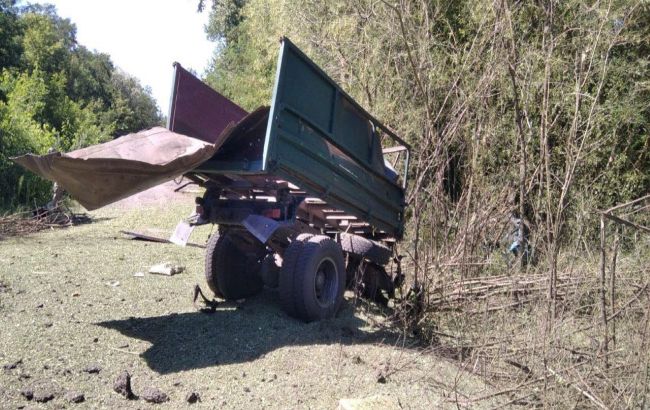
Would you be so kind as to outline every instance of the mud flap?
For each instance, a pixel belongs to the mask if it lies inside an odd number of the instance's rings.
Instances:
[[[267,242],[282,225],[282,224],[272,219],[259,215],[251,214],[244,219],[242,223],[245,228],[257,239],[265,245]]]

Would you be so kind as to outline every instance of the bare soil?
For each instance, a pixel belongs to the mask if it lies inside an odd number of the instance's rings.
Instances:
[[[113,208],[128,209],[146,207],[158,207],[167,205],[171,203],[184,203],[190,207],[194,202],[190,199],[201,189],[196,185],[193,184],[182,187],[190,181],[184,178],[179,178],[169,181],[146,190],[109,205],[108,208]]]
[[[170,232],[181,217],[188,215],[193,205],[190,195],[169,193],[169,184],[142,195],[140,203],[133,198],[92,213],[93,223],[0,241],[0,366],[0,409],[28,406],[39,408],[149,408],[337,408],[340,399],[374,398],[370,408],[442,408],[472,405],[468,398],[489,394],[492,388],[484,381],[456,367],[454,363],[433,354],[412,339],[400,337],[400,331],[382,326],[385,314],[377,308],[358,305],[349,295],[337,319],[307,324],[288,317],[279,307],[278,295],[268,288],[259,295],[239,303],[224,303],[212,314],[197,312],[191,302],[191,292],[196,282],[205,290],[202,249],[125,239],[118,231],[147,227]],[[133,276],[162,261],[185,265],[184,273],[169,277],[158,275]],[[132,401],[113,391],[114,382],[125,370],[131,375]],[[190,240],[201,243],[206,241],[212,227],[198,227]],[[160,404],[147,403],[144,396],[159,392],[168,398]],[[201,400],[190,405],[188,395],[195,392]],[[76,404],[71,398],[83,394],[84,403]],[[33,399],[37,393],[43,399],[54,396],[39,404]],[[32,391],[31,402],[20,392]],[[495,402],[481,401],[481,406],[491,407]],[[383,396],[393,401],[380,401]]]

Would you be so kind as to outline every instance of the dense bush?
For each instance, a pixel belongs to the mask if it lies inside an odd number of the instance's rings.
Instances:
[[[634,228],[608,225],[602,247],[598,240],[600,211],[650,193],[650,5],[643,0],[597,1],[344,0],[324,1],[214,0],[208,33],[220,41],[207,81],[248,109],[269,102],[279,36],[288,35],[357,101],[413,145],[414,157],[408,193],[407,236],[399,246],[405,271],[424,285],[424,313],[415,320],[421,333],[446,357],[453,351],[466,368],[486,376],[513,399],[508,403],[534,407],[648,407],[647,304],[647,282],[642,273],[648,270],[647,244]],[[516,260],[505,241],[520,215],[529,231],[529,257]],[[639,223],[650,224],[647,199],[625,214]],[[619,308],[617,321],[607,321]],[[586,352],[584,358],[576,359],[575,352]]]

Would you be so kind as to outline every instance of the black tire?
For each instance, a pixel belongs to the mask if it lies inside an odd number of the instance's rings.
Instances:
[[[391,249],[383,244],[354,234],[340,233],[340,243],[343,251],[357,255],[367,259],[379,265],[384,265],[388,263],[392,254]]]
[[[268,253],[262,260],[260,270],[260,275],[265,285],[271,288],[278,288],[278,283],[280,268],[277,264],[274,253]]]
[[[296,265],[298,258],[302,251],[305,242],[312,238],[313,234],[299,234],[288,246],[283,255],[283,260],[278,281],[278,288],[281,305],[284,311],[292,317],[297,317],[293,296],[294,274]]]
[[[228,300],[236,300],[252,296],[260,292],[263,287],[263,282],[259,274],[263,249],[262,245],[255,243],[256,239],[244,232],[229,231],[219,235],[213,235],[206,244],[205,275],[208,286],[214,292],[216,296]]]
[[[345,287],[345,265],[340,245],[327,236],[314,236],[306,242],[286,251],[291,251],[287,262],[293,262],[293,270],[289,264],[281,276],[286,276],[284,284],[281,288],[281,294],[285,300],[284,304],[290,306],[287,313],[306,322],[334,317],[340,307]]]

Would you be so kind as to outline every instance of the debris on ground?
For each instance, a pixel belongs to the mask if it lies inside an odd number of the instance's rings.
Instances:
[[[113,389],[116,393],[120,394],[126,398],[130,400],[136,398],[131,388],[131,376],[127,371],[123,371],[116,379],[113,385]]]
[[[53,399],[54,399],[55,395],[51,388],[46,386],[39,386],[33,390],[33,400],[40,403],[45,403]]]
[[[65,400],[71,403],[81,403],[85,401],[85,395],[82,393],[74,391],[68,391],[64,396]]]
[[[206,298],[198,284],[196,284],[193,291],[193,306],[198,310],[203,313],[214,313],[219,304],[219,302],[215,300],[210,300]],[[199,295],[202,299],[206,307],[201,307],[196,304]]]
[[[22,364],[22,359],[18,359],[17,361],[3,365],[3,369],[7,371],[10,370],[12,370],[16,368]]]
[[[132,275],[135,277],[143,277],[145,276],[144,272],[136,272]]]
[[[195,225],[191,224],[187,221],[181,220],[174,230],[172,234],[169,239],[170,242],[180,246],[187,246],[189,238],[195,227]],[[192,216],[189,217],[192,218]]]
[[[32,400],[34,395],[34,390],[33,388],[28,386],[29,387],[24,387],[24,388],[20,390],[20,394],[25,398],[28,400]]]
[[[376,395],[359,399],[341,399],[339,402],[339,410],[360,410],[383,409],[389,410],[394,409],[403,409],[397,398],[388,396]]]
[[[150,387],[146,387],[142,393],[141,397],[146,401],[152,403],[157,403],[155,404],[163,403],[169,400],[169,397],[165,393],[160,390],[156,388]]]
[[[91,364],[89,365],[83,369],[83,372],[91,374],[95,374],[99,373],[102,369],[98,364]]]
[[[378,383],[383,384],[387,383],[388,378],[390,374],[390,368],[389,364],[384,364],[384,365],[377,369],[376,374],[375,372],[377,384]]]
[[[63,205],[60,204],[52,209],[41,207],[30,211],[26,211],[0,217],[0,240],[4,238],[19,236],[35,233],[46,229],[63,228],[92,222],[90,216],[84,213],[75,213]]]
[[[186,402],[193,404],[201,401],[200,395],[196,392],[190,392],[186,397]]]
[[[185,266],[177,265],[165,262],[165,263],[156,264],[149,269],[149,273],[170,276],[183,272],[185,270]]]
[[[112,287],[116,287],[120,286],[120,282],[118,281],[109,281],[111,282],[106,282],[107,285]]]
[[[174,243],[169,239],[158,236],[153,235],[146,233],[134,231],[128,231],[120,230],[119,232],[133,240],[140,240],[153,242],[160,243]],[[207,246],[196,243],[188,242],[184,245],[201,248],[205,248]]]

